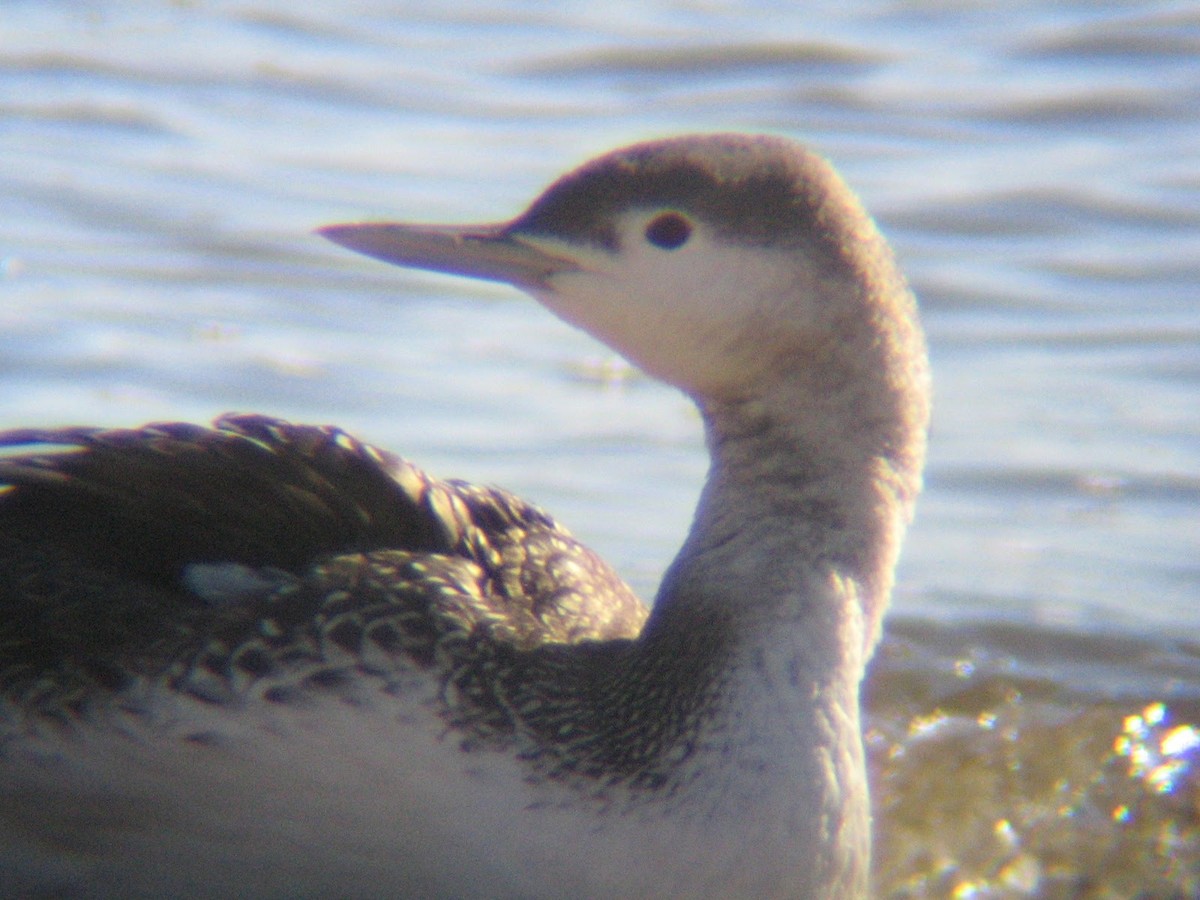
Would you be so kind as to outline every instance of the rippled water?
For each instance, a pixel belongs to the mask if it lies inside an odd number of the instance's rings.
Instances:
[[[1189,897],[1200,892],[1200,242],[1200,16],[1194,4],[806,3],[542,4],[246,3],[5,3],[0,24],[0,424],[128,423],[252,410],[344,426],[437,472],[504,484],[542,503],[612,559],[647,596],[686,526],[704,466],[697,419],[686,404],[510,291],[378,267],[324,245],[308,231],[322,222],[381,215],[433,221],[505,218],[563,169],[620,142],[690,130],[767,130],[803,138],[835,161],[892,237],[922,301],[935,369],[937,399],[927,491],[905,554],[893,617],[868,690],[876,787],[879,894],[898,897]]]

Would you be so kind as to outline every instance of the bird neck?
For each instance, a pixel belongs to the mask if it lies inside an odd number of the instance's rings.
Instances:
[[[926,405],[921,352],[891,366],[845,353],[842,364],[862,369],[815,382],[810,369],[795,371],[749,397],[701,400],[712,464],[689,537],[666,576],[639,645],[643,665],[671,666],[672,678],[645,679],[634,665],[619,674],[632,682],[625,693],[653,692],[651,699],[611,705],[627,734],[640,707],[658,709],[654,722],[675,718],[687,723],[693,706],[705,710],[685,746],[700,748],[671,778],[683,785],[696,770],[705,772],[704,822],[788,823],[776,832],[765,826],[736,848],[763,873],[804,882],[788,889],[796,896],[864,896],[870,843],[869,806],[859,708],[859,685],[878,632],[900,540],[919,482]]]
[[[845,653],[847,631],[859,633],[855,653],[865,661],[876,644],[902,536],[920,486],[928,411],[927,373],[922,338],[912,318],[898,317],[898,325],[884,334],[808,348],[825,356],[820,365],[796,366],[747,396],[699,400],[712,462],[689,537],[662,584],[649,627],[660,629],[681,613],[693,621],[698,610],[744,629],[766,628],[769,632],[814,613],[833,615],[840,626],[827,633],[832,655]],[[819,631],[806,633],[805,641],[821,641]],[[912,303],[907,293],[892,301]]]

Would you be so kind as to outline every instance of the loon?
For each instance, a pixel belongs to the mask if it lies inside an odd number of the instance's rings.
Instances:
[[[772,136],[715,134],[677,137],[614,150],[561,177],[511,222],[460,227],[358,222],[319,229],[328,240],[385,262],[511,284],[693,400],[702,417],[711,463],[691,529],[648,609],[607,565],[540,509],[500,489],[438,479],[335,428],[304,426],[256,415],[226,415],[209,427],[169,422],[128,429],[22,429],[0,435],[0,896],[52,897],[859,898],[869,891],[871,819],[860,719],[859,684],[878,639],[903,533],[920,487],[929,410],[928,366],[914,298],[873,221],[828,163],[796,142]]]

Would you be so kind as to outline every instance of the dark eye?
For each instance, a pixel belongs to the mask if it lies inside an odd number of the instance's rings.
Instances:
[[[651,243],[663,249],[672,250],[682,246],[688,239],[692,231],[692,226],[689,220],[681,214],[674,212],[668,212],[657,216],[646,226],[645,237]]]

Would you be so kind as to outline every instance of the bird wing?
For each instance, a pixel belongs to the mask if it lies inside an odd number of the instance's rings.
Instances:
[[[640,632],[647,610],[611,568],[539,509],[502,490],[431,478],[404,460],[360,442],[336,428],[302,426],[260,416],[221,417],[212,428],[176,423],[112,430],[85,428],[13,431],[0,434],[0,485],[0,667],[0,697],[44,697],[51,708],[63,708],[63,700],[121,691],[132,679],[168,677],[176,687],[215,699],[245,683],[299,667],[308,673],[346,671],[319,664],[333,654],[370,669],[437,665],[438,647],[450,638],[492,641],[522,651],[548,644],[631,637]]]

